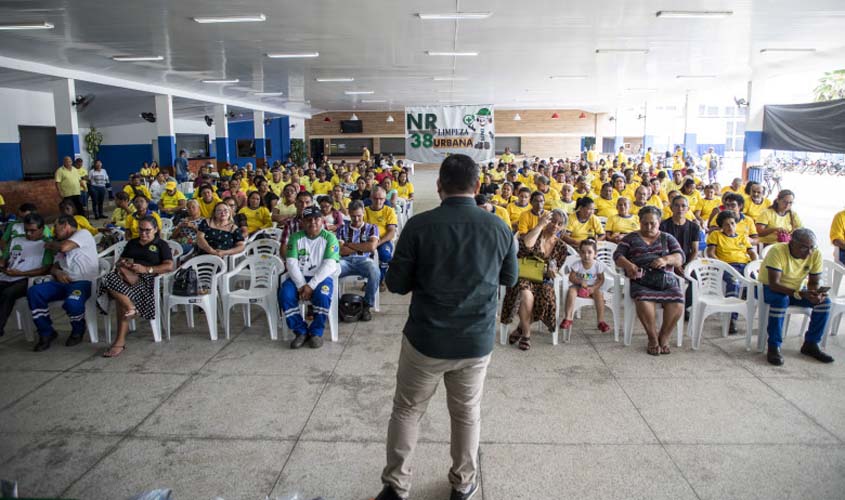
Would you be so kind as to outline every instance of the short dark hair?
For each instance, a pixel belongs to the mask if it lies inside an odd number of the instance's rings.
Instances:
[[[129,201],[129,195],[125,192],[123,191],[119,191],[121,192],[115,193],[115,198],[116,200]]]
[[[26,225],[32,224],[36,224],[39,229],[44,227],[44,221],[43,217],[39,214],[35,212],[32,212],[23,217],[23,224]]]
[[[540,191],[533,191],[530,196],[530,201],[532,202],[537,198],[541,196],[545,199],[545,194]]]
[[[347,208],[347,211],[359,210],[363,210],[364,209],[364,205],[362,201],[358,200],[354,200],[349,203],[349,204]]]
[[[26,202],[28,203],[24,203],[19,206],[19,212],[37,212],[37,207],[35,204]]]
[[[639,210],[638,217],[641,221],[646,215],[655,215],[659,221],[662,217],[662,211],[656,207],[651,205],[646,205]]]
[[[56,220],[56,225],[68,225],[75,229],[78,229],[78,225],[76,220],[74,216],[66,215],[60,215]]]
[[[144,222],[151,224],[153,227],[155,232],[158,233],[158,223],[154,216],[148,215],[147,215],[143,217],[138,221],[138,226],[140,229],[140,224]]]
[[[475,185],[479,178],[479,169],[476,163],[469,156],[461,154],[456,154],[449,156],[443,160],[439,172],[440,187],[445,194],[466,194],[474,191]]]
[[[476,205],[479,206],[483,205],[489,202],[489,199],[487,195],[483,194],[476,194],[474,198],[475,198]]]
[[[329,196],[325,195],[321,195],[317,197],[317,203],[320,204],[324,202],[331,204],[333,203],[332,198]]]
[[[576,210],[589,205],[594,204],[594,200],[590,197],[588,196],[584,196],[586,197],[579,198],[576,203]]]
[[[312,193],[306,190],[307,191],[300,191],[296,196],[296,200],[298,200],[301,198],[307,197],[312,199],[313,201],[313,197]]]
[[[725,220],[730,219],[737,221],[738,217],[736,213],[730,210],[724,210],[720,212],[717,217],[716,222],[717,226],[721,227]]]
[[[737,203],[741,211],[744,207],[745,199],[742,195],[735,193],[727,193],[724,198],[724,201],[732,201]]]

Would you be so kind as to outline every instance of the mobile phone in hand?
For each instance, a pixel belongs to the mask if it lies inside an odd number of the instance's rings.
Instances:
[[[811,290],[811,292],[814,292],[820,294],[825,294],[829,292],[830,288],[829,286],[822,286],[815,290]]]

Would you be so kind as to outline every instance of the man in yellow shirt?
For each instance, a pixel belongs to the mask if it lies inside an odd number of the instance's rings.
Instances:
[[[76,208],[77,214],[84,214],[84,208],[81,198],[81,181],[78,170],[74,167],[72,157],[66,156],[63,160],[63,166],[57,170],[54,177],[60,197],[73,203]]]
[[[199,196],[197,199],[200,207],[200,212],[203,218],[210,218],[213,214],[215,205],[222,201],[214,191],[213,187],[207,184],[200,187]]]
[[[597,160],[598,156],[598,154],[595,149],[597,145],[593,144],[588,151],[586,157],[587,162],[594,165]]]
[[[502,154],[499,161],[507,165],[512,163],[515,161],[515,157],[511,152],[510,148],[509,147],[505,147],[504,153]]]
[[[830,231],[830,239],[835,248],[835,254],[837,261],[841,264],[845,264],[845,210],[844,210],[837,213],[832,220]]]
[[[544,196],[539,192],[536,191],[530,194],[530,199],[529,203],[530,209],[523,211],[519,217],[517,225],[517,232],[520,234],[525,234],[538,225],[540,216],[544,213],[543,206],[545,202]]]
[[[362,151],[361,160],[364,161],[369,162],[371,158],[371,154],[367,147],[365,146],[364,146]]]
[[[743,189],[744,187],[743,182],[741,178],[734,178],[730,184],[721,189],[721,194],[728,192],[736,193],[737,194],[744,195]]]
[[[789,306],[797,306],[812,309],[809,328],[805,334],[800,352],[824,363],[830,363],[835,360],[819,348],[829,317],[830,302],[826,289],[820,287],[823,268],[823,260],[813,232],[805,227],[793,231],[791,242],[775,244],[768,252],[763,261],[759,278],[764,286],[764,301],[769,307],[769,313],[767,330],[768,338],[767,361],[776,366],[783,365],[784,361],[780,351],[783,325],[786,311]]]
[[[398,219],[394,210],[390,207],[385,205],[386,199],[386,192],[381,186],[376,186],[371,193],[372,204],[365,208],[364,221],[367,223],[376,225],[379,229],[379,233],[380,237],[377,248],[379,257],[380,273],[380,283],[383,284],[386,273],[393,256],[394,246],[393,241],[398,223]]]
[[[161,196],[158,206],[159,210],[163,215],[172,216],[175,212],[186,209],[187,202],[187,198],[182,192],[177,190],[177,183],[173,181],[168,181],[165,186],[165,191]]]
[[[271,177],[268,181],[268,186],[271,192],[277,196],[281,197],[283,189],[286,183],[283,181],[282,174],[280,167],[273,167],[271,170]]]
[[[627,164],[627,157],[625,154],[624,150],[624,146],[620,146],[619,149],[616,160],[620,169],[624,169]]]
[[[144,195],[148,200],[152,200],[152,195],[146,186],[142,185],[142,177],[138,174],[132,174],[130,177],[130,182],[124,187],[123,191],[126,192],[129,197],[134,200],[135,196],[140,195]]]
[[[475,195],[476,205],[480,208],[495,215],[503,221],[510,229],[511,223],[507,210],[490,202],[488,195],[483,194]]]
[[[327,180],[327,176],[325,171],[321,169],[318,173],[318,179],[312,182],[311,187],[312,191],[311,191],[314,196],[326,195],[330,194],[333,187],[332,182]]]

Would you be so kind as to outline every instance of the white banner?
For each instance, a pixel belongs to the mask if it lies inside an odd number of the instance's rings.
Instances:
[[[406,135],[405,156],[414,161],[424,163],[441,163],[443,159],[451,154],[466,154],[478,162],[493,161],[495,157],[494,134],[493,105],[458,105],[456,106],[418,106],[405,108]]]

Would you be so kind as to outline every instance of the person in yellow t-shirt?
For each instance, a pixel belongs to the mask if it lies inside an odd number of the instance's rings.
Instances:
[[[836,261],[841,264],[845,264],[845,210],[844,210],[837,213],[833,218],[830,229],[829,235],[831,242],[835,248],[835,253]]]
[[[597,216],[608,218],[617,213],[617,208],[616,208],[619,197],[614,198],[613,194],[614,190],[608,182],[601,189],[600,195],[594,199],[594,202]]]
[[[755,219],[758,234],[760,237],[760,242],[766,245],[788,240],[790,234],[795,230],[803,226],[801,219],[792,209],[794,198],[794,193],[789,190],[781,190],[776,199],[768,209],[762,211],[759,217]]]
[[[504,182],[501,187],[498,193],[493,195],[490,200],[493,203],[503,208],[507,208],[508,205],[513,202],[517,199],[513,194],[513,185],[509,182]]]
[[[530,194],[529,204],[530,208],[522,212],[519,217],[517,225],[517,232],[520,234],[525,234],[538,225],[540,216],[544,213],[545,196],[540,191],[535,191]],[[520,190],[520,194],[522,194],[522,190]]]
[[[398,178],[394,185],[398,197],[408,200],[413,200],[414,196],[414,185],[408,180],[408,176],[407,172],[403,170],[398,174]]]
[[[250,235],[262,229],[270,228],[272,225],[271,214],[267,207],[262,206],[262,199],[260,194],[256,191],[249,194],[247,198],[247,205],[239,210],[237,214],[242,214],[246,217],[247,229]]]
[[[137,238],[139,234],[138,228],[140,220],[144,219],[147,216],[151,216],[155,219],[157,228],[160,235],[161,227],[161,220],[158,213],[148,209],[149,200],[142,195],[139,195],[134,198],[132,202],[135,208],[135,212],[128,216],[125,221],[126,235],[126,240]]]
[[[282,173],[280,167],[274,167],[271,171],[271,177],[268,181],[268,187],[271,192],[277,196],[281,197],[283,189],[286,184],[283,179]]]
[[[752,244],[747,236],[740,234],[736,231],[738,215],[732,211],[727,210],[719,213],[716,222],[720,229],[710,232],[706,240],[706,256],[720,260],[728,264],[735,269],[742,275],[748,262],[756,260],[757,255]],[[739,283],[726,272],[724,276],[725,286],[725,293],[727,297],[737,297],[740,289]],[[737,318],[737,313],[732,313],[729,326],[728,333],[733,334],[737,333],[735,322]]]
[[[680,194],[685,197],[688,201],[691,208],[691,213],[698,206],[701,200],[701,196],[700,192],[696,189],[694,179],[686,178],[681,189],[680,190]]]
[[[727,193],[722,197],[724,210],[731,211],[738,215],[736,226],[736,233],[747,237],[754,246],[758,241],[758,236],[755,222],[748,216],[743,213],[744,199],[742,196],[735,193]],[[718,207],[711,213],[708,231],[718,229],[717,220],[718,214],[721,212]]]
[[[668,203],[668,198],[666,193],[663,189],[662,184],[658,178],[653,178],[649,181],[651,189],[651,196],[649,199],[648,204],[656,207],[662,210]]]
[[[574,193],[574,189],[572,185],[568,184],[564,184],[561,188],[561,195],[560,204],[558,208],[562,209],[566,214],[568,216],[574,213],[576,202],[573,197]]]
[[[484,194],[477,194],[475,197],[476,205],[480,208],[497,216],[501,220],[510,228],[511,226],[511,222],[507,210],[490,202],[489,196]]]
[[[595,164],[598,158],[598,154],[595,149],[595,144],[593,144],[587,153],[586,158],[587,161],[592,164]]]
[[[515,157],[511,152],[510,148],[506,147],[503,154],[500,157],[500,162],[507,164],[513,163],[515,161]]]
[[[762,212],[769,208],[773,202],[765,197],[765,188],[760,184],[754,181],[750,181],[746,184],[745,191],[745,214],[753,218],[755,221],[759,219]]]
[[[616,202],[617,213],[608,217],[605,226],[608,241],[619,244],[624,236],[632,232],[638,231],[640,227],[639,222],[639,218],[630,214],[631,201],[621,196]]]
[[[524,212],[531,210],[530,198],[532,193],[530,189],[526,187],[521,187],[515,200],[508,204],[506,208],[508,210],[509,218],[512,223],[512,227],[514,231],[518,231],[518,224]]]
[[[653,158],[652,147],[648,147],[644,156],[643,163],[648,166],[652,166],[653,164]]]
[[[682,195],[679,191],[673,190],[668,193],[669,204],[663,209],[663,220],[669,219],[673,216],[672,211],[672,201],[677,197]],[[691,210],[688,209],[685,213],[685,219],[692,221],[697,221]],[[687,206],[690,204],[687,202]],[[687,199],[686,197],[683,198]]]
[[[589,238],[600,240],[604,240],[605,236],[605,232],[599,219],[594,214],[594,203],[590,197],[585,197],[580,199],[576,203],[576,210],[572,217],[570,217],[566,227],[566,232],[562,237],[565,242],[572,246],[577,248],[582,240]]]
[[[591,188],[592,192],[596,193],[600,193],[603,185],[610,181],[608,176],[607,169],[602,168],[599,172],[598,176],[594,177],[591,183]]]
[[[783,312],[790,305],[814,309],[800,352],[823,363],[830,363],[835,360],[820,349],[819,343],[822,339],[830,314],[829,307],[830,301],[827,290],[820,290],[823,261],[814,233],[808,229],[801,228],[793,232],[791,242],[774,245],[766,255],[761,266],[760,280],[764,285],[764,302],[769,305],[767,362],[774,365],[783,365],[784,359],[780,352],[784,316]]]
[[[627,157],[624,152],[624,146],[620,146],[617,155],[616,159],[618,163],[618,165],[620,169],[624,169],[625,165],[627,165]]]
[[[78,228],[86,230],[93,236],[98,235],[98,230],[90,224],[87,218],[76,213],[76,205],[70,200],[63,200],[59,205],[60,212],[64,215],[73,216],[77,223]]]
[[[311,191],[314,196],[329,195],[333,186],[331,182],[327,180],[327,176],[324,170],[320,170],[317,175],[318,176],[317,180],[313,181],[311,185]]]
[[[147,187],[142,184],[142,178],[139,174],[134,174],[130,176],[130,182],[124,187],[123,191],[126,192],[129,197],[134,200],[135,196],[140,195],[145,196],[148,200],[152,200],[152,196],[150,192]]]
[[[371,197],[372,202],[371,206],[365,208],[364,221],[367,223],[376,225],[379,229],[379,240],[377,248],[380,265],[380,282],[383,283],[389,264],[393,256],[393,241],[398,223],[398,219],[394,210],[390,207],[385,205],[387,194],[383,188],[376,186],[373,190]]]
[[[221,200],[214,191],[212,186],[206,184],[200,187],[198,201],[200,207],[200,211],[203,218],[210,218],[213,214],[214,208]]]
[[[698,205],[694,208],[694,213],[701,227],[707,227],[713,210],[718,208],[721,204],[721,199],[715,197],[716,189],[712,184],[704,187],[704,196],[700,199]]]
[[[173,181],[170,181],[165,184],[165,190],[162,194],[158,206],[160,213],[171,215],[180,210],[186,209],[187,199],[185,195],[180,191],[177,190],[177,183]]]
[[[730,192],[742,195],[744,193],[743,189],[744,187],[743,182],[741,178],[734,178],[730,184],[722,188],[721,193],[723,194],[727,192]]]
[[[55,174],[54,179],[57,185],[57,189],[61,198],[75,198],[80,196],[81,190],[81,181],[78,170],[73,165],[73,160],[69,157],[65,157],[63,161],[63,166],[58,169]],[[81,207],[81,201],[77,199],[79,205],[77,208]]]

